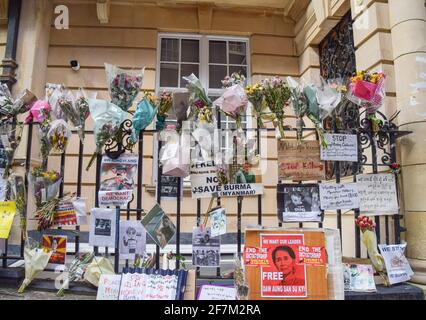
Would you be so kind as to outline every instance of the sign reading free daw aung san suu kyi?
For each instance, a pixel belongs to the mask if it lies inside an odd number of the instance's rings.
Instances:
[[[223,197],[252,196],[263,194],[263,186],[261,182],[261,177],[257,175],[255,176],[250,169],[244,169],[231,166],[227,173],[228,178],[226,179],[231,183],[221,184],[219,182],[217,165],[212,161],[208,162],[192,163],[190,172],[191,178],[192,198],[196,199],[200,198]]]

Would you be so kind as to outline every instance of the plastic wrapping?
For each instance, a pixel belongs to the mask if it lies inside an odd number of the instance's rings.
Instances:
[[[48,132],[48,137],[50,149],[61,154],[65,152],[67,146],[72,133],[69,129],[66,122],[61,119],[59,120],[55,120],[50,123],[50,128]]]
[[[107,258],[103,257],[95,257],[97,256],[93,257],[92,261],[87,267],[83,277],[85,281],[86,281],[97,287],[98,287],[99,281],[101,274],[109,274],[113,275],[115,274],[114,269],[111,263]]]
[[[57,84],[47,83],[45,89],[46,94],[45,95],[45,101],[47,101],[51,107],[51,114],[57,119],[61,119],[68,120],[64,112],[61,108],[59,103],[61,102],[64,103],[64,100],[68,100],[70,97],[66,89],[63,85]]]
[[[342,262],[342,251],[340,238],[340,234],[338,229],[325,229],[326,246],[327,254],[327,278],[328,296],[330,300],[344,300],[345,296],[344,291],[344,266]]]
[[[139,70],[135,70],[131,71],[118,68],[117,66],[105,63],[105,68],[108,86],[111,99],[111,102],[126,112],[132,105],[141,88],[143,80],[145,68]]]
[[[44,171],[40,168],[34,168],[28,175],[28,180],[33,192],[36,202],[37,207],[39,207],[44,203],[51,200],[57,196],[59,191],[60,186],[62,179],[61,175],[57,172],[53,171]]]
[[[154,118],[157,112],[157,108],[153,106],[150,100],[145,96],[138,104],[136,111],[133,118],[134,141],[137,141],[140,132],[150,125]]]
[[[358,72],[356,76],[351,79],[351,82],[348,86],[347,98],[354,103],[361,107],[365,107],[370,114],[376,112],[383,104],[385,96],[384,86],[385,82],[386,75],[383,73],[374,73],[372,74],[364,72]]]
[[[179,177],[183,178],[189,175],[190,159],[190,145],[189,136],[185,135],[180,136],[174,129],[168,129],[162,132],[162,141],[166,140],[165,144],[160,151],[160,162],[162,165],[162,174],[165,176]]]
[[[236,84],[226,89],[222,96],[215,100],[213,104],[219,107],[221,111],[225,113],[228,116],[236,120],[237,128],[241,128],[241,118],[242,114],[246,111],[248,104],[248,99],[244,88],[241,84]]]
[[[25,90],[15,101],[11,94],[7,85],[5,84],[0,84],[0,118],[8,119],[18,115],[26,112],[30,109],[32,105],[37,99],[35,95],[31,92],[29,90]]]
[[[316,91],[316,97],[319,107],[321,114],[321,119],[324,119],[328,117],[331,117],[334,111],[340,103],[342,99],[342,95],[340,89],[342,85],[341,80],[333,80],[327,84],[321,77],[321,83],[322,83],[321,87],[318,87]]]

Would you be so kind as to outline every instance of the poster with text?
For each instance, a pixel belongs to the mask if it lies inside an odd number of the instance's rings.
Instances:
[[[42,247],[52,251],[52,254],[46,267],[45,270],[54,271],[65,271],[66,254],[67,236],[46,235],[42,235]]]
[[[208,227],[199,226],[201,227],[193,227],[192,244],[192,251],[193,265],[199,267],[220,267],[220,249],[221,237],[212,237],[211,231],[212,230]]]
[[[134,260],[137,255],[142,255],[146,250],[146,233],[145,229],[140,221],[122,220],[120,223],[120,233],[119,231],[120,239],[120,245],[119,249],[120,255],[120,259],[129,259]]]
[[[355,183],[340,184],[328,183],[323,183],[319,185],[320,187],[320,196],[321,210],[354,209],[359,208],[359,198],[357,184]]]
[[[91,209],[90,222],[89,244],[92,246],[111,247],[115,247],[116,235],[116,221],[117,213],[116,209],[96,208]]]
[[[277,189],[278,219],[282,222],[321,222],[323,217],[320,207],[319,186],[316,184],[303,184],[299,185],[291,184],[278,184]]]
[[[122,154],[118,159],[112,159],[107,156],[103,156],[101,167],[101,181],[100,188],[98,193],[100,206],[126,206],[132,198],[134,183],[134,178],[137,172],[138,160],[138,156],[130,154]]]
[[[328,144],[327,148],[321,147],[321,160],[330,161],[337,161],[358,162],[358,139],[357,135],[345,134],[325,134],[325,138]]]
[[[303,141],[299,144],[296,140],[278,140],[278,180],[292,180],[294,181],[325,180],[325,164],[320,159],[320,147],[318,141]]]
[[[120,286],[122,275],[101,274],[98,286],[97,295],[96,300],[118,300],[119,296]]]
[[[3,239],[8,239],[9,237],[13,222],[16,212],[16,202],[12,201],[2,201],[4,202],[0,202],[0,238]]]
[[[405,249],[407,245],[405,242],[404,244],[390,245],[378,245],[379,249],[384,259],[389,282],[391,285],[394,284],[409,281],[414,274],[412,269],[407,259],[404,254]]]
[[[261,296],[264,298],[300,298],[307,297],[307,288],[306,265],[298,263],[300,258],[299,255],[300,247],[304,246],[304,234],[260,234],[261,248],[266,248],[268,253],[269,267],[261,267]]]
[[[373,174],[369,175],[357,175],[357,183],[360,205],[360,211],[365,215],[389,215],[398,214],[399,208],[397,197],[396,182],[394,174]]]
[[[198,296],[197,300],[203,300],[207,301],[212,300],[230,300],[234,301],[237,300],[237,292],[235,288],[234,287],[230,287],[218,285],[202,285],[199,290]]]

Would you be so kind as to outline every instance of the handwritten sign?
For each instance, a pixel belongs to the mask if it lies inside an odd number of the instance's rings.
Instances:
[[[119,296],[120,287],[121,279],[121,275],[110,275],[102,274],[100,277],[97,294],[97,300],[118,300]]]
[[[320,199],[321,209],[326,210],[348,209],[352,209],[359,208],[359,198],[357,185],[356,183],[340,184],[331,184],[320,184]]]
[[[325,134],[325,138],[328,144],[328,148],[321,147],[321,160],[332,161],[339,161],[358,162],[358,144],[357,135],[341,134]]]
[[[119,296],[119,300],[143,300],[146,290],[147,278],[145,274],[132,274],[128,273],[122,275],[120,291]]]
[[[360,205],[360,211],[366,215],[388,215],[397,214],[399,211],[397,196],[395,177],[393,174],[374,174],[370,175],[357,175],[357,183]]]
[[[212,285],[203,285],[200,289],[199,295],[197,300],[236,300],[237,293],[235,288],[233,287],[218,286]]]
[[[323,180],[325,177],[325,164],[320,159],[320,147],[318,141],[304,141],[300,144],[292,140],[279,140],[277,149],[278,153],[278,174],[279,180],[291,180],[298,181],[319,180]]]

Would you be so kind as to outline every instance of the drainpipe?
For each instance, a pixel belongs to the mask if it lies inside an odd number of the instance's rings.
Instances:
[[[16,82],[16,76],[15,71],[19,65],[16,62],[16,56],[18,39],[20,18],[21,10],[22,0],[10,0],[8,6],[8,21],[7,40],[4,59],[2,61],[1,67],[3,67],[3,72],[0,76],[0,82],[7,84],[10,90]]]

